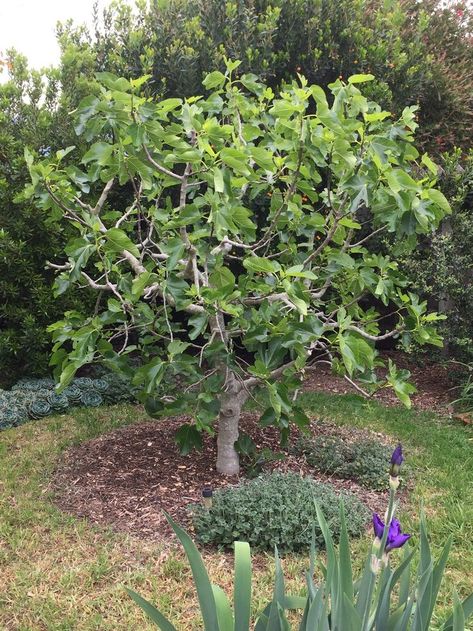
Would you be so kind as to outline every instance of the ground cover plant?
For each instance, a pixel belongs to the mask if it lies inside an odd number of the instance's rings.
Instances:
[[[303,427],[308,421],[295,397],[304,373],[326,362],[351,382],[361,376],[367,390],[391,386],[407,406],[412,388],[406,381],[408,375],[390,363],[383,379],[374,369],[384,364],[375,351],[375,342],[392,338],[408,342],[442,344],[433,325],[439,318],[412,294],[395,261],[367,251],[366,240],[383,231],[414,242],[418,234],[433,230],[449,210],[448,201],[435,187],[437,169],[427,155],[414,148],[415,109],[407,106],[397,120],[363,95],[358,86],[371,82],[373,75],[357,75],[330,85],[330,104],[323,89],[300,76],[277,97],[254,74],[238,75],[239,62],[227,61],[226,72],[212,71],[203,82],[210,96],[154,101],[139,94],[147,78],[129,81],[104,72],[96,76],[103,86],[99,95],[85,98],[77,110],[77,130],[90,146],[73,167],[62,162],[75,148],[64,149],[39,162],[26,152],[32,180],[29,192],[54,220],[74,226],[78,233],[65,250],[67,259],[55,263],[57,296],[76,284],[98,291],[100,310],[67,312],[64,319],[51,326],[54,342],[52,361],[61,388],[66,387],[80,367],[97,360],[132,377],[150,414],[157,417],[194,407],[194,422],[182,425],[176,437],[183,452],[201,446],[201,432],[214,432],[218,422],[217,470],[230,476],[239,472],[239,456],[235,448],[242,406],[255,386],[268,392],[268,405],[260,422],[277,426],[286,440],[291,421]],[[109,201],[113,191],[133,190],[133,203],[120,208]],[[383,304],[392,321],[386,331],[379,322]],[[128,360],[137,353],[143,364],[137,371]],[[88,192],[100,183],[104,187],[97,199]]]
[[[169,545],[127,536],[70,516],[55,507],[49,483],[52,474],[67,447],[84,443],[117,428],[145,421],[147,416],[135,406],[122,405],[109,408],[77,409],[71,413],[4,431],[0,436],[0,578],[3,588],[0,598],[0,626],[9,631],[46,629],[53,631],[76,629],[87,631],[127,631],[131,628],[150,631],[154,628],[124,594],[123,585],[133,589],[155,604],[180,628],[199,629],[201,625],[187,564],[181,553]],[[437,559],[442,544],[452,535],[452,549],[437,611],[432,621],[432,630],[438,629],[453,605],[451,596],[455,587],[463,600],[472,590],[473,560],[471,547],[473,515],[470,499],[473,487],[472,431],[438,414],[383,406],[357,396],[308,393],[303,395],[304,406],[310,416],[333,423],[381,431],[404,444],[407,462],[412,470],[412,493],[403,500],[398,514],[404,530],[416,536],[420,501],[425,504],[433,554]],[[253,618],[271,598],[274,576],[274,565],[270,555],[254,554]],[[203,557],[212,580],[232,594],[230,559],[206,548]],[[288,593],[299,594],[308,558],[289,554],[283,560]],[[372,537],[368,535],[350,545],[356,559],[363,559]],[[174,493],[174,503],[185,500],[186,490]]]
[[[387,480],[383,472],[389,460],[391,450],[388,445],[383,445],[379,440],[371,439],[354,440],[349,441],[340,437],[333,436],[310,438],[302,436],[295,445],[295,452],[304,456],[309,465],[322,473],[355,480],[367,487],[380,490],[387,488]]]
[[[30,420],[36,420],[54,414],[67,412],[70,407],[95,407],[105,404],[113,404],[123,401],[133,401],[134,397],[130,383],[116,374],[103,374],[100,378],[80,377],[75,378],[61,393],[56,393],[56,384],[52,378],[23,378],[14,384],[10,390],[0,390],[0,430],[19,425]]]
[[[193,526],[198,541],[203,544],[210,544],[226,547],[232,546],[235,540],[247,542],[253,548],[273,551],[276,545],[281,554],[289,551],[298,552],[309,549],[313,535],[312,531],[315,523],[314,541],[317,547],[323,547],[324,541],[322,531],[317,525],[317,517],[313,500],[316,499],[330,525],[333,537],[338,540],[341,526],[339,519],[339,504],[342,497],[350,516],[349,531],[352,536],[359,536],[364,532],[370,511],[351,493],[337,494],[331,484],[323,484],[294,473],[268,473],[243,484],[218,491],[214,494],[211,508],[196,506],[193,510]]]

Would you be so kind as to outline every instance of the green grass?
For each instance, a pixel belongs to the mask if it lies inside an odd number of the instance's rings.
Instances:
[[[0,434],[0,613],[0,629],[7,631],[121,631],[153,629],[124,593],[123,585],[133,588],[152,600],[183,629],[199,628],[195,597],[188,568],[181,552],[170,546],[153,544],[98,528],[60,512],[52,503],[48,484],[56,462],[65,448],[129,423],[138,422],[144,418],[134,407],[124,405],[94,410],[75,410],[74,414],[38,421]],[[399,408],[385,408],[375,403],[365,403],[360,397],[304,394],[306,408],[317,418],[378,430],[403,441],[409,464],[415,475],[415,483],[408,505],[402,506],[401,515],[404,529],[413,532],[417,529],[419,504],[425,505],[434,552],[438,553],[448,535],[453,535],[453,546],[436,621],[440,620],[450,603],[453,585],[463,597],[473,590],[473,476],[472,431],[435,414],[414,412]],[[255,573],[254,593],[255,611],[262,607],[272,590],[273,563],[268,555],[254,557]],[[204,558],[213,580],[230,590],[232,559],[226,555],[204,551]],[[284,561],[289,591],[300,591],[307,558],[289,555]],[[352,545],[359,563],[369,543],[369,537]]]

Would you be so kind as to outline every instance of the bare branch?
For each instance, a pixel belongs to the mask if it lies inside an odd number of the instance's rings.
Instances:
[[[355,389],[359,392],[365,397],[370,399],[372,395],[366,391],[349,377],[348,375],[344,375],[344,379]]]
[[[63,271],[70,270],[72,267],[71,263],[59,264],[55,264],[49,261],[46,261],[46,267],[53,268],[51,269],[59,270]]]
[[[356,243],[352,244],[350,244],[347,246],[349,249],[357,247],[361,245],[370,239],[375,235],[382,232],[387,229],[386,225],[372,232],[368,235]]]
[[[144,299],[149,299],[155,294],[159,295],[162,299],[163,293],[160,283],[155,283],[145,288],[144,293]],[[200,305],[194,304],[189,304],[182,310],[189,313],[196,314],[207,313],[204,307]],[[166,298],[167,304],[175,308],[175,302],[171,295],[167,295]]]
[[[381,341],[399,335],[403,331],[405,327],[401,327],[393,330],[387,333],[380,335],[372,335],[357,327],[350,324],[347,329],[355,332],[367,339],[373,341]]]
[[[86,272],[82,272],[82,277],[84,277],[89,285],[91,287],[96,290],[105,291],[110,291],[116,294],[116,285],[109,282],[105,284],[100,284],[93,280]]]
[[[264,296],[244,298],[240,302],[245,305],[251,306],[260,304],[266,300],[270,303],[281,301],[282,302],[292,309],[296,308],[294,304],[291,302],[290,298],[287,293],[283,292],[281,293],[271,294]]]
[[[114,182],[114,178],[111,178],[106,184],[98,200],[96,206],[92,210],[92,214],[99,215],[108,197],[108,195],[112,187]]]
[[[142,145],[145,152],[147,158],[150,163],[160,172],[172,178],[176,179],[180,181],[183,179],[183,176],[177,174],[163,166],[159,164],[154,160],[145,144]]]

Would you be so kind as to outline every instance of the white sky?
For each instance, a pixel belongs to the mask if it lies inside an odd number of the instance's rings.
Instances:
[[[59,60],[59,50],[55,37],[55,26],[58,21],[64,21],[71,18],[78,24],[86,23],[92,25],[92,9],[94,0],[0,0],[0,53],[12,47],[27,56],[31,67],[36,68],[57,64]],[[111,0],[99,0],[99,15],[102,7],[108,5]],[[0,71],[0,81],[5,80]]]

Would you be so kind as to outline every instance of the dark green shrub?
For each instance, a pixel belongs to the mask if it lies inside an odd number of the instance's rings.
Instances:
[[[135,400],[135,398],[131,384],[125,377],[116,373],[110,373],[103,376],[101,380],[107,382],[108,386],[106,390],[103,393],[99,390],[102,394],[104,401],[109,404],[113,404],[121,402],[130,402]]]
[[[472,10],[466,3],[443,3],[439,0],[393,0],[387,4],[381,0],[280,0],[240,1],[209,0],[205,2],[164,0],[141,5],[135,13],[125,2],[118,2],[105,9],[102,20],[97,20],[94,35],[81,28],[62,26],[60,40],[69,88],[93,80],[93,72],[98,69],[133,77],[151,73],[149,90],[153,95],[186,96],[199,93],[204,75],[212,70],[224,68],[224,57],[242,60],[241,73],[256,73],[275,89],[297,71],[302,72],[312,84],[327,85],[338,77],[363,72],[373,73],[376,78],[371,87],[373,99],[397,114],[407,104],[419,104],[419,121],[425,142],[443,150],[454,145],[471,146],[473,78],[470,71],[473,57],[470,35]]]
[[[193,506],[193,522],[196,535],[200,543],[228,547],[236,540],[245,540],[254,548],[273,550],[275,545],[283,552],[306,550],[310,545],[312,529],[315,528],[316,544],[323,548],[323,537],[317,523],[314,499],[317,500],[329,523],[332,532],[337,539],[340,531],[339,512],[340,497],[342,497],[347,511],[350,516],[349,531],[352,536],[361,536],[369,516],[369,511],[354,495],[345,493],[339,496],[332,485],[318,483],[309,478],[303,478],[296,474],[271,473],[263,475],[239,486],[225,488],[214,493],[212,506],[209,510],[202,506]]]
[[[443,221],[438,232],[430,236],[422,237],[415,247],[402,254],[401,259],[403,270],[409,278],[417,293],[429,302],[429,306],[448,317],[438,327],[444,339],[444,355],[468,362],[473,360],[473,327],[472,322],[473,300],[473,151],[463,155],[459,149],[450,153],[443,154],[440,161],[439,187],[450,202],[453,213]],[[413,349],[417,354],[422,352],[414,344]],[[399,244],[393,247],[399,249]]]
[[[74,133],[67,111],[73,108],[68,105],[61,108],[59,104],[61,90],[53,70],[46,76],[27,69],[25,58],[11,53],[8,59],[11,80],[0,85],[0,343],[0,385],[9,386],[23,375],[41,376],[47,371],[51,344],[46,328],[66,311],[87,303],[87,290],[54,297],[52,292],[53,270],[46,268],[46,261],[55,258],[62,250],[66,236],[64,230],[55,228],[48,216],[23,198],[23,190],[27,181],[27,170],[24,158],[24,150],[26,145],[38,156],[65,144],[77,144],[73,137]]]
[[[389,464],[392,449],[376,440],[360,440],[352,442],[336,436],[322,436],[312,439],[300,438],[295,447],[296,452],[304,455],[308,464],[319,472],[343,479],[351,479],[366,487],[378,490],[382,490],[387,488],[385,472]]]

